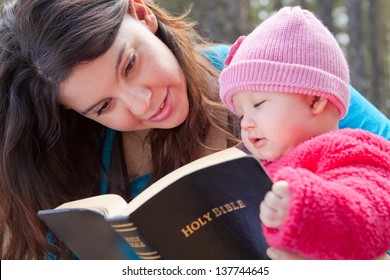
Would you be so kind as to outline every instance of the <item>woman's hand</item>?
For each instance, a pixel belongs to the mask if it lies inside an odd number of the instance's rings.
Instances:
[[[270,247],[270,248],[267,249],[267,253],[269,257],[273,260],[309,260],[308,258],[295,253],[290,252],[285,250],[281,250]],[[379,260],[390,260],[390,255],[389,255],[386,253],[376,259]]]

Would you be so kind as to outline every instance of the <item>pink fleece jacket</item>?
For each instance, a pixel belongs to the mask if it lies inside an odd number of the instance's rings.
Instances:
[[[341,129],[313,138],[299,145],[285,156],[274,162],[264,162],[274,181],[284,180],[288,182],[291,192],[291,201],[288,216],[281,227],[277,229],[263,227],[264,233],[269,245],[278,248],[286,249],[314,259],[373,259],[383,254],[390,249],[390,142],[380,137],[359,129]]]

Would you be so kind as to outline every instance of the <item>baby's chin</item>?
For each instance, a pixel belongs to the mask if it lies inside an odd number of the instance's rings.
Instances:
[[[261,161],[273,161],[275,160],[274,157],[267,155],[262,154],[264,153],[254,152],[251,151],[251,154]]]
[[[272,162],[277,160],[279,159],[289,152],[290,151],[285,151],[287,152],[276,153],[270,152],[266,153],[266,152],[261,153],[257,152],[258,153],[253,153],[256,157],[262,161],[268,161]]]

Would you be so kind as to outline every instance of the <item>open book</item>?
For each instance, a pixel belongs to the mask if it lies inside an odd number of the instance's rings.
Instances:
[[[128,204],[120,196],[112,194],[102,195],[65,203],[54,209],[38,211],[38,216],[53,232],[61,240],[77,255],[82,259],[225,259],[266,259],[266,248],[268,247],[262,234],[259,216],[259,206],[266,192],[270,189],[272,182],[258,160],[236,148],[229,148],[194,161],[172,172],[154,183]]]

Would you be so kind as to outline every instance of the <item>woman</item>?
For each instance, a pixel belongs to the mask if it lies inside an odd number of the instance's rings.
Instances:
[[[153,4],[146,4],[138,0],[17,0],[4,6],[1,17],[0,56],[0,148],[2,161],[0,165],[2,259],[43,258],[50,252],[61,258],[71,258],[72,254],[53,237],[47,236],[47,230],[36,217],[37,210],[53,208],[64,202],[102,193],[118,193],[130,200],[153,181],[180,166],[206,154],[236,144],[232,129],[233,121],[218,100],[218,73],[228,49],[223,47],[212,48],[197,35],[192,24],[184,22],[184,17],[173,18]],[[369,122],[378,123],[385,133],[390,133],[388,120],[373,108]],[[359,94],[355,94],[357,108],[370,106]],[[361,122],[344,125],[359,126],[368,115],[352,116]]]

